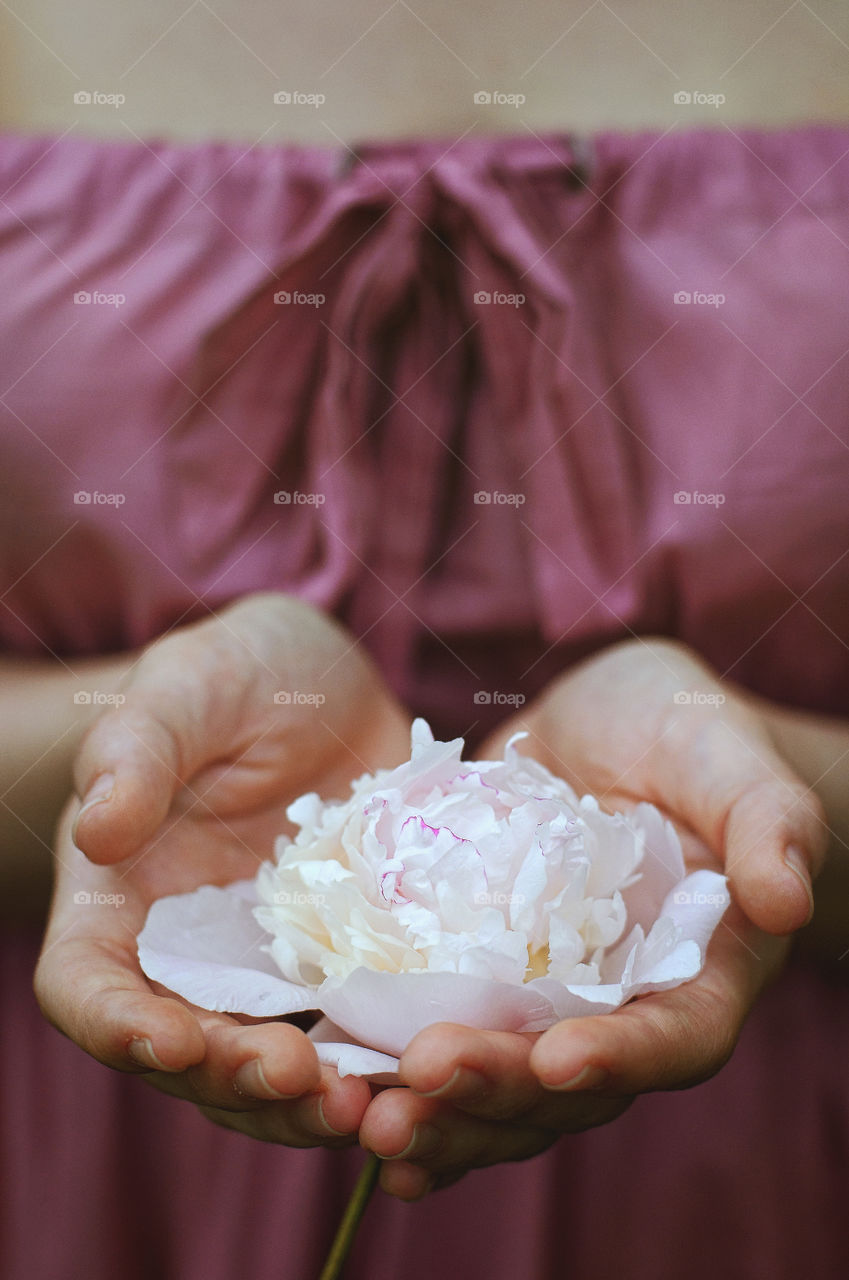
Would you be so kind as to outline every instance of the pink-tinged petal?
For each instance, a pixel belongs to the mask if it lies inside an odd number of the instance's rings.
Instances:
[[[652,992],[668,990],[690,980],[698,975],[703,965],[703,955],[698,945],[691,940],[683,940],[676,945],[672,951],[655,962],[650,969],[640,972],[640,966],[635,966],[634,983],[627,990],[627,998]]]
[[[253,881],[242,881],[223,888],[205,886],[192,893],[163,898],[153,903],[138,941],[139,962],[146,975],[196,1005],[210,1010],[273,1017],[316,1008],[315,991],[284,980],[272,957],[262,949],[271,939],[254,918],[253,909],[257,902]]]
[[[622,987],[618,984],[596,985],[563,985],[553,978],[545,977],[532,980],[526,987],[534,990],[548,1001],[553,1013],[546,1025],[527,1027],[526,1030],[544,1030],[554,1022],[568,1018],[599,1015],[611,1012],[620,1006],[624,998]]]
[[[377,1084],[398,1084],[398,1058],[368,1048],[354,1041],[339,1027],[328,1018],[322,1017],[308,1033],[308,1037],[314,1044],[319,1061],[323,1064],[335,1067],[339,1076],[351,1075],[365,1077]]]
[[[661,913],[662,904],[669,893],[676,888],[686,875],[680,841],[673,827],[653,805],[640,803],[628,817],[629,824],[644,834],[645,844],[639,881],[623,892],[629,929],[638,924],[647,932]]]
[[[623,982],[626,986],[630,981],[630,977],[635,952],[645,940],[645,933],[639,923],[622,939],[603,956],[600,967],[600,983]]]
[[[717,872],[704,869],[694,872],[682,879],[667,896],[660,909],[659,916],[671,918],[681,929],[684,937],[695,940],[704,954],[711,936],[731,901],[726,878]]]
[[[550,1001],[533,989],[533,984],[515,985],[449,972],[396,974],[369,970],[360,966],[340,983],[334,980],[326,981],[317,993],[320,1008],[351,1036],[384,1052],[399,1056],[419,1031],[435,1022],[446,1021],[482,1029],[513,1031],[537,1030],[541,1023],[548,1027],[554,1019]]]

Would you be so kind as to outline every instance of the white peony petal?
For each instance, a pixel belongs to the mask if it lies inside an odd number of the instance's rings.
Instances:
[[[627,988],[627,998],[653,991],[660,991],[670,989],[694,978],[702,968],[703,958],[701,950],[696,942],[690,939],[685,939],[676,944],[673,950],[658,960],[649,968],[639,972],[638,966],[635,966],[634,983]]]
[[[434,737],[431,728],[425,719],[421,717],[414,718],[411,728],[411,745],[412,749],[425,747],[434,743]]]
[[[331,1042],[326,1044],[317,1045],[316,1050],[319,1062],[335,1068],[340,1077],[350,1075],[367,1078],[373,1083],[387,1085],[399,1085],[399,1078],[397,1068],[399,1059],[358,1045]]]
[[[694,872],[682,879],[668,895],[662,904],[658,914],[662,917],[668,917],[681,928],[684,937],[694,940],[704,954],[711,936],[731,901],[726,878],[718,873],[703,869]]]
[[[313,792],[303,794],[290,804],[285,812],[289,821],[298,826],[312,828],[317,827],[320,823],[324,806],[318,794]]]
[[[365,1077],[377,1084],[398,1085],[398,1058],[368,1048],[355,1042],[340,1028],[329,1019],[323,1016],[308,1033],[308,1037],[314,1044],[319,1061],[323,1064],[335,1067],[340,1077],[351,1075]]]
[[[590,1016],[611,1012],[622,1004],[624,999],[621,986],[617,984],[584,986],[578,985],[564,985],[550,977],[543,977],[526,984],[526,988],[533,989],[548,1001],[554,1014],[544,1025],[525,1028],[529,1030],[544,1030],[554,1022],[573,1017]]]
[[[643,833],[645,842],[640,879],[623,893],[628,915],[629,927],[639,923],[647,934],[660,912],[665,898],[683,879],[686,873],[680,841],[673,827],[653,805],[639,804],[630,815],[631,826]]]
[[[542,1031],[558,1019],[610,1012],[631,997],[676,986],[699,973],[709,941],[729,901],[725,878],[714,872],[685,873],[680,841],[672,827],[652,805],[639,804],[629,816],[605,814],[591,796],[579,800],[568,785],[532,758],[519,755],[511,738],[502,761],[462,762],[463,739],[437,743],[425,721],[413,724],[411,758],[400,766],[357,778],[347,800],[324,804],[314,792],[299,798],[287,810],[299,833],[275,841],[276,864],[263,864],[255,882],[201,890],[154,904],[139,940],[139,956],[147,974],[202,1007],[269,1017],[317,1007],[326,1013],[311,1034],[321,1059],[345,1074],[363,1075],[380,1083],[397,1082],[397,1057],[417,1032],[438,1020],[497,1030]]]
[[[253,881],[240,881],[224,888],[205,886],[192,893],[159,899],[152,906],[138,941],[139,962],[146,975],[204,1009],[272,1017],[316,1008],[314,992],[284,980],[272,958],[263,950],[269,936],[254,919],[253,908],[257,901]]]
[[[319,1007],[351,1036],[384,1052],[400,1056],[414,1036],[426,1026],[439,1021],[448,1021],[482,1029],[516,1031],[535,1030],[541,1024],[550,1025],[553,1019],[550,1001],[532,989],[534,984],[512,985],[454,973],[382,973],[359,968],[340,984],[329,980],[317,992]]]

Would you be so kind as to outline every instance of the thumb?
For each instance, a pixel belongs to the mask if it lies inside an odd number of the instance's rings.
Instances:
[[[163,644],[163,651],[148,650],[122,705],[103,714],[87,733],[74,764],[74,784],[82,803],[72,829],[73,842],[96,864],[113,864],[136,854],[155,834],[167,817],[176,794],[206,762],[219,757],[229,740],[223,732],[230,717],[224,711],[234,682],[204,676],[201,655],[196,652],[190,667],[182,649],[169,653]]]
[[[551,1026],[532,1046],[529,1065],[545,1088],[565,1092],[588,1090],[618,1096],[689,1087],[713,1076],[730,1058],[747,1014],[765,985],[773,978],[783,962],[788,943],[759,933],[733,905],[722,927],[711,938],[706,965],[696,979],[669,990],[639,998],[610,1014],[568,1019]]]
[[[767,933],[782,935],[806,925],[813,912],[812,881],[821,868],[827,844],[827,830],[823,808],[816,794],[799,778],[763,736],[741,726],[715,719],[712,724],[704,725],[687,750],[675,752],[668,766],[677,779],[677,813],[721,856],[736,899],[750,920]]]

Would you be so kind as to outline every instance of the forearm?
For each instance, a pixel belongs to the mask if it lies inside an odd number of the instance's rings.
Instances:
[[[759,701],[758,706],[768,725],[778,750],[817,795],[825,808],[830,836],[826,864],[815,886],[816,909],[812,924],[799,935],[804,948],[834,962],[840,961],[849,948],[849,720],[830,718],[793,710]]]
[[[0,802],[0,901],[4,918],[35,917],[44,911],[50,890],[52,835],[58,815],[72,787],[72,761],[82,736],[95,717],[118,692],[120,679],[132,664],[135,655],[125,655],[69,660],[66,666],[56,661],[3,656],[0,660]]]

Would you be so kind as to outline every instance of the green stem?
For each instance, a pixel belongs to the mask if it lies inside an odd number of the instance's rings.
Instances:
[[[369,1200],[378,1180],[381,1162],[378,1156],[369,1154],[347,1206],[321,1274],[318,1280],[337,1280],[353,1243],[357,1229],[367,1207]]]

